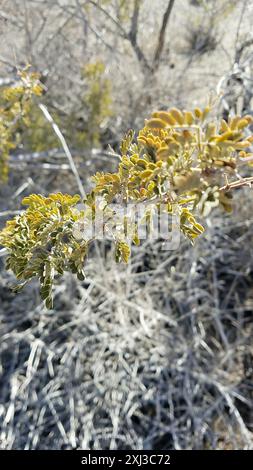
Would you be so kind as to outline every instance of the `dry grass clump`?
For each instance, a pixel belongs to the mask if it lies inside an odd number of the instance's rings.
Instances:
[[[0,397],[1,449],[179,449],[252,448],[252,347],[253,265],[252,246],[253,230],[248,192],[237,194],[237,211],[232,219],[218,214],[208,221],[208,230],[194,249],[183,241],[178,251],[162,251],[160,242],[148,242],[136,250],[128,267],[113,264],[109,246],[97,246],[97,254],[91,256],[86,269],[87,279],[83,282],[76,282],[69,274],[55,289],[55,311],[46,311],[40,302],[36,285],[31,285],[17,297],[7,289],[11,279],[5,272],[1,272],[0,291],[2,387]]]

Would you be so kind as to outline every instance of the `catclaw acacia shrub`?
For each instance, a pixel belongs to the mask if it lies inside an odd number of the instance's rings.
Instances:
[[[193,111],[182,111],[176,108],[165,111],[155,112],[135,138],[134,132],[130,130],[121,143],[118,171],[114,173],[96,173],[93,178],[94,188],[86,197],[83,211],[78,208],[80,197],[61,194],[52,194],[47,197],[33,194],[23,200],[23,204],[29,206],[26,210],[7,223],[0,235],[0,243],[8,249],[7,268],[12,270],[20,282],[20,288],[34,277],[39,279],[41,287],[41,295],[48,307],[52,307],[52,287],[55,276],[62,275],[66,270],[75,273],[82,280],[84,275],[83,266],[92,237],[76,237],[76,229],[101,210],[104,214],[104,230],[109,223],[114,236],[116,261],[127,262],[130,255],[130,243],[139,244],[136,224],[125,214],[120,221],[110,205],[114,201],[124,207],[129,203],[139,204],[151,201],[158,209],[162,207],[170,215],[176,214],[180,231],[192,242],[205,230],[196,218],[207,216],[214,207],[221,206],[225,211],[232,212],[232,198],[230,189],[250,182],[253,178],[240,179],[238,171],[241,164],[252,165],[252,155],[249,151],[253,138],[250,134],[249,127],[253,120],[251,116],[235,116],[226,121],[212,120],[209,106],[202,110],[197,108]],[[150,219],[149,204],[144,217]],[[97,208],[97,197],[101,201]]]
[[[31,99],[33,95],[41,96],[42,92],[42,87],[40,83],[38,74],[34,73],[28,73],[27,68],[26,69],[18,73],[20,79],[14,86],[5,88],[2,91],[0,99],[0,182],[6,182],[8,175],[8,159],[10,151],[16,147],[21,137],[19,129],[21,122],[28,126],[30,125],[29,114],[31,106]]]

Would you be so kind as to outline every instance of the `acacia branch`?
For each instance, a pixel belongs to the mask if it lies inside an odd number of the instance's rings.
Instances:
[[[233,182],[227,184],[220,188],[219,187],[219,191],[229,191],[232,189],[236,189],[245,186],[251,186],[253,183],[253,177],[249,177],[245,178],[241,178]]]

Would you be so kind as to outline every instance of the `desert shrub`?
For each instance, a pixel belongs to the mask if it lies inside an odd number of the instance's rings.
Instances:
[[[77,205],[80,201],[80,197],[61,193],[51,194],[47,197],[34,194],[22,200],[28,208],[9,222],[0,234],[0,243],[8,249],[7,268],[11,269],[21,283],[19,288],[35,277],[39,279],[41,286],[41,294],[47,305],[52,307],[52,287],[55,276],[61,275],[66,271],[75,272],[80,279],[84,278],[83,264],[90,245],[96,237],[89,227],[98,219],[103,235],[111,232],[115,246],[116,261],[127,262],[130,255],[132,242],[136,245],[140,244],[139,225],[130,212],[122,211],[118,213],[112,203],[116,202],[124,209],[129,204],[139,205],[144,204],[144,211],[141,222],[147,224],[148,231],[152,231],[152,216],[155,209],[161,218],[163,213],[176,218],[176,224],[181,233],[193,243],[197,237],[203,233],[205,227],[197,220],[199,216],[206,217],[213,208],[220,206],[227,212],[232,211],[232,198],[231,189],[252,183],[253,177],[241,178],[237,171],[240,165],[252,165],[252,156],[249,150],[253,138],[247,129],[252,122],[252,116],[236,116],[220,121],[211,117],[211,104],[202,110],[197,108],[193,111],[181,111],[176,108],[153,113],[135,138],[133,130],[127,134],[121,144],[118,171],[114,173],[96,173],[93,178],[94,188],[84,199],[84,206],[81,210]]]

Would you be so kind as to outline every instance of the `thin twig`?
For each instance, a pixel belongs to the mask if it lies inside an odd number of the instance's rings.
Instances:
[[[51,125],[55,133],[59,139],[65,153],[67,157],[72,171],[76,179],[77,184],[81,195],[84,199],[86,195],[76,166],[68,146],[65,139],[58,126],[53,119],[45,105],[41,104],[39,104],[39,106],[43,113],[46,118]]]
[[[251,186],[253,182],[253,177],[249,177],[245,178],[242,178],[230,183],[228,183],[219,189],[219,191],[229,191],[232,189],[234,189],[239,188],[243,186],[247,186],[251,187]]]

